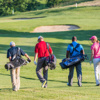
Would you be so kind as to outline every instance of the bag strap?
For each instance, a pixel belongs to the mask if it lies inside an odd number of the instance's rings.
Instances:
[[[16,59],[18,56],[21,57],[19,54],[19,52],[20,48],[18,47],[17,46],[17,51],[15,55],[13,56],[12,60]]]
[[[74,51],[79,52],[76,48],[77,48],[81,45],[79,44],[77,44],[75,48],[72,43],[69,45],[73,47],[73,49],[72,53],[69,53],[72,55]]]
[[[49,44],[50,43],[46,42],[47,50],[48,48],[49,55],[51,55],[49,49]]]

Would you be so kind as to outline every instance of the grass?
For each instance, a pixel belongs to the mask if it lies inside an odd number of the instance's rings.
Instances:
[[[12,16],[2,17],[0,17],[0,56],[1,54],[0,61],[0,100],[62,100],[78,100],[99,100],[100,94],[100,88],[95,86],[95,82],[93,64],[90,66],[88,62],[90,61],[86,61],[82,63],[82,70],[83,74],[82,87],[77,87],[77,83],[76,70],[74,73],[73,86],[69,88],[66,84],[68,80],[68,69],[66,70],[62,70],[59,65],[59,64],[64,57],[65,59],[66,49],[68,45],[71,41],[72,36],[77,36],[78,40],[79,43],[82,44],[87,55],[90,57],[90,46],[92,45],[89,39],[92,35],[96,35],[100,41],[100,33],[99,35],[100,30],[99,25],[100,27],[100,7],[81,7],[77,8],[71,7],[73,8],[61,8],[47,9],[28,12],[16,14]],[[48,84],[48,88],[47,89],[43,89],[41,88],[41,84],[38,79],[35,72],[36,68],[37,67],[33,64],[34,54],[34,49],[35,45],[37,42],[37,38],[40,34],[41,35],[43,36],[46,42],[49,42],[57,58],[57,66],[56,70],[49,70]],[[21,79],[21,89],[17,92],[13,92],[11,88],[10,73],[11,72],[4,70],[4,65],[8,60],[6,57],[6,53],[9,46],[10,41],[15,41],[16,45],[20,47],[26,52],[28,53],[32,60],[32,62],[25,66],[21,67],[21,71],[20,75]],[[64,25],[64,24],[68,25],[69,24],[74,24],[80,26],[80,29],[72,31],[59,32],[45,33],[29,33],[36,27],[46,25]],[[27,20],[20,21],[12,20],[14,18],[24,18],[41,17],[44,16],[44,18]]]

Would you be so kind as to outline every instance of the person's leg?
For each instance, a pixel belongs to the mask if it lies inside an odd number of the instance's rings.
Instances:
[[[11,79],[13,91],[17,91],[16,82],[16,76],[15,69],[11,69],[10,71],[11,77]]]
[[[80,86],[82,86],[82,72],[81,63],[80,63],[76,65],[76,70],[77,74],[78,84]]]
[[[98,69],[98,74],[99,84],[100,86],[100,59],[99,57]]]
[[[47,84],[48,76],[48,66],[44,66],[43,69],[43,76],[46,81],[45,88],[47,88]]]
[[[44,59],[45,58],[40,58],[42,59],[38,59],[38,61],[36,71],[37,76],[39,79],[42,84],[45,80],[41,73],[42,71],[43,65],[44,61],[43,63]]]
[[[94,60],[93,58],[94,67],[94,71],[95,75],[96,85],[99,85],[99,79],[98,75],[99,73],[98,68],[99,70],[99,63],[98,65],[99,61],[99,58],[95,58]]]
[[[73,66],[69,68],[69,72],[68,79],[68,86],[72,86],[73,82],[73,78],[74,70],[74,66]]]
[[[43,69],[43,76],[46,81],[48,80],[48,66],[45,66]]]
[[[19,67],[17,68],[16,69],[16,80],[17,90],[19,90],[20,86],[20,67]]]

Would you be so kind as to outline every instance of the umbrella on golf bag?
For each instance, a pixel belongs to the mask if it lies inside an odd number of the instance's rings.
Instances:
[[[88,59],[88,56],[86,55],[80,54],[80,55],[70,58],[64,58],[61,63],[59,63],[62,69],[66,69],[69,68],[74,65],[85,60],[86,59]]]

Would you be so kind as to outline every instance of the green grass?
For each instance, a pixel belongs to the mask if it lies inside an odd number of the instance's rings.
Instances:
[[[100,23],[100,7],[80,7],[78,8],[61,8],[47,9],[28,12],[16,14],[12,16],[2,17],[0,17],[0,56],[1,54],[0,61],[0,100],[78,100],[95,100],[99,100],[100,94],[100,87],[96,87],[95,84],[94,72],[93,65],[93,63],[91,67],[87,61],[83,62],[82,65],[83,78],[82,83],[82,87],[77,87],[77,83],[76,70],[74,73],[73,86],[69,88],[66,84],[68,80],[68,69],[66,70],[62,70],[59,65],[59,64],[64,57],[65,59],[66,49],[68,45],[71,41],[72,36],[77,36],[78,40],[79,43],[82,44],[87,55],[90,57],[90,46],[92,45],[89,39],[92,35],[96,35],[100,41],[100,27],[99,29]],[[43,89],[41,88],[41,84],[36,75],[36,67],[33,63],[34,57],[34,49],[35,45],[37,42],[37,38],[40,34],[41,35],[43,36],[46,42],[49,42],[53,50],[53,51],[57,58],[57,66],[56,70],[49,70],[48,84],[48,88],[47,89]],[[9,46],[10,41],[15,41],[16,45],[20,47],[31,56],[32,62],[29,64],[25,66],[21,67],[21,75],[20,73],[21,81],[21,89],[17,92],[13,92],[11,88],[10,73],[11,72],[4,70],[4,65],[8,60],[6,57],[6,53]],[[72,31],[61,32],[43,33],[29,33],[36,27],[46,25],[64,25],[64,24],[68,25],[69,24],[79,25],[80,29]],[[39,17],[43,17],[44,15],[44,18],[20,21],[12,20],[14,18],[26,18]]]

